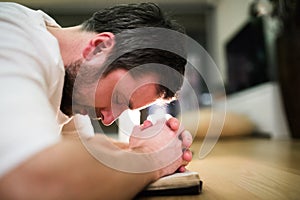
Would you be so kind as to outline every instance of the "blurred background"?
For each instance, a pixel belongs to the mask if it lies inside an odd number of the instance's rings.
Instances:
[[[298,87],[300,83],[298,65],[300,48],[299,35],[299,3],[295,0],[172,0],[152,0],[184,26],[188,35],[202,45],[212,58],[219,69],[226,89],[228,119],[225,120],[224,129],[222,136],[252,135],[271,138],[300,138],[300,120],[299,91]],[[77,25],[89,17],[96,10],[117,4],[143,2],[139,0],[48,0],[23,0],[18,2],[34,9],[41,9],[55,19],[62,26],[68,26]],[[200,76],[191,73],[187,76],[193,76],[193,88],[198,90],[199,106],[205,108],[211,104],[211,98],[206,98],[210,95],[206,88],[206,84],[216,84],[209,68],[204,65],[202,69],[210,82],[204,83]],[[118,128],[115,124],[103,130],[116,133]],[[201,129],[199,137],[205,135]],[[225,98],[219,98],[218,101],[225,101]],[[196,59],[198,55],[191,55]]]

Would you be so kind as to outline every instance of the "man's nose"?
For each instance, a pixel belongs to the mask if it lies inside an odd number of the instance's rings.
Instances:
[[[128,107],[127,106],[113,105],[111,109],[107,110],[102,110],[101,112],[103,116],[102,123],[107,126],[108,125],[112,124],[124,111],[128,109]]]
[[[127,109],[121,109],[123,110],[118,110],[118,112],[114,111],[114,112],[110,110],[108,111],[109,110],[105,111],[102,111],[102,117],[103,115],[102,122],[103,124],[107,126],[112,124],[121,114],[122,112],[126,110]]]
[[[112,111],[102,111],[102,118],[101,120],[103,124],[107,126],[112,124],[116,119],[117,117],[114,116]]]

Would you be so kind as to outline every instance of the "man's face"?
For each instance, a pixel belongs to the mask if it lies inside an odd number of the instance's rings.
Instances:
[[[89,43],[82,53],[83,57],[75,62],[65,67],[66,71],[63,96],[61,105],[61,109],[66,115],[71,116],[77,113],[81,114],[88,115],[92,118],[100,119],[104,125],[109,125],[114,122],[123,111],[127,109],[137,109],[145,106],[153,102],[158,98],[157,85],[157,75],[147,73],[146,75],[142,75],[135,79],[126,71],[128,70],[120,69],[114,70],[105,76],[100,77],[98,82],[94,76],[104,65],[110,54],[114,45],[113,35],[108,33],[99,33]]]
[[[92,118],[96,118],[100,119],[104,125],[109,125],[114,122],[123,111],[127,109],[137,109],[145,106],[150,104],[155,101],[158,97],[157,90],[157,81],[155,75],[145,75],[138,79],[134,79],[126,70],[122,69],[118,69],[111,72],[106,76],[101,78],[98,83],[94,88],[90,90],[86,87],[79,88],[79,94],[86,94],[84,95],[73,95],[75,106],[73,103],[73,112],[83,114],[88,114]]]

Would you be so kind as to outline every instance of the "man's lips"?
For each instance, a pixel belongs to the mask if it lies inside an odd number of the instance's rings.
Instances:
[[[86,109],[82,107],[73,106],[73,110],[74,114],[76,114],[87,115],[88,113],[87,109]]]
[[[87,115],[88,113],[86,109],[82,109],[79,113],[83,115]]]

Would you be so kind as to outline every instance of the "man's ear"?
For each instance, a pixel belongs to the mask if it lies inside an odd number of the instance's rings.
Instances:
[[[102,32],[104,33],[100,33],[95,36],[84,49],[82,54],[83,54],[84,59],[89,60],[95,55],[98,53],[110,53],[115,45],[114,34],[110,32]]]

